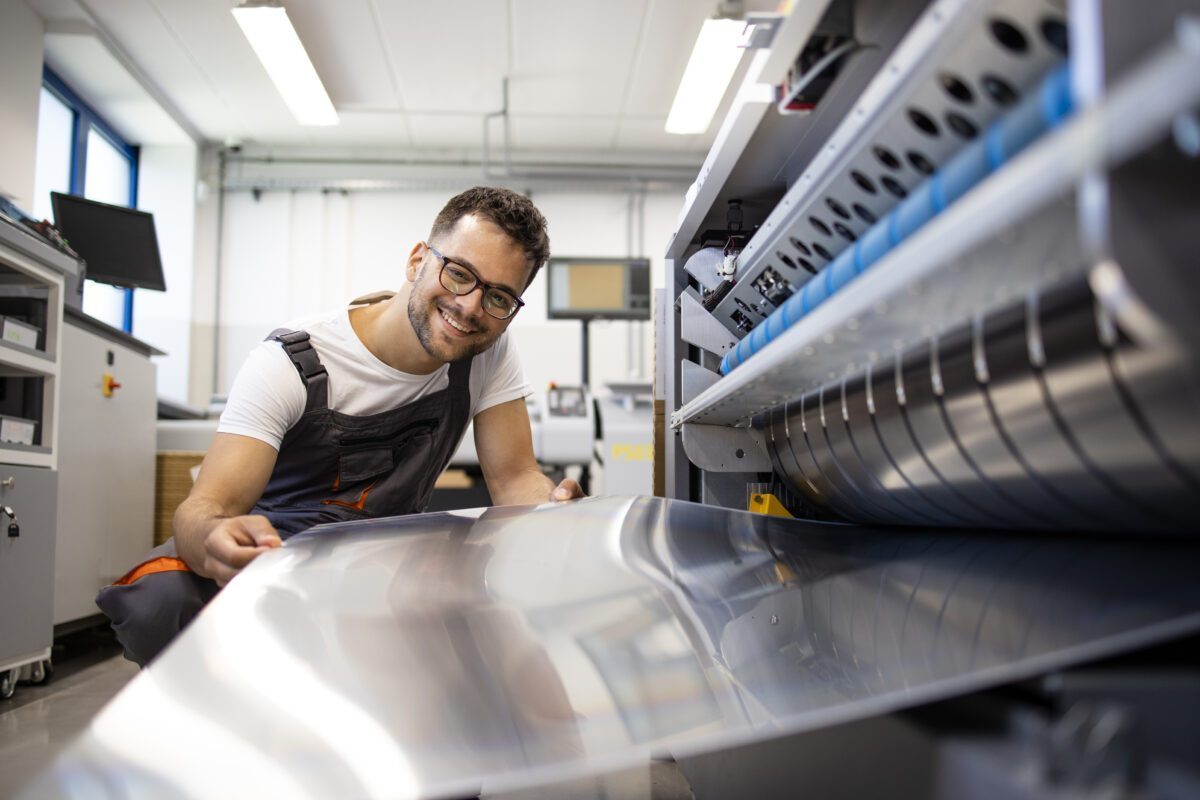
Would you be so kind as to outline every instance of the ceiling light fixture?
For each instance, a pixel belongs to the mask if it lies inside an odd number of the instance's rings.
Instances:
[[[285,102],[299,123],[308,126],[326,126],[338,124],[339,118],[283,6],[278,1],[262,0],[247,0],[231,10],[235,19]]]
[[[698,36],[666,122],[665,132],[675,134],[697,134],[706,132],[739,63],[744,51],[741,46],[746,22],[739,19],[718,18],[705,21]]]

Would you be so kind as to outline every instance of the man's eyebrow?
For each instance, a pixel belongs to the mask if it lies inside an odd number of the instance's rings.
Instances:
[[[447,261],[461,265],[470,269],[481,283],[485,283],[479,273],[479,269],[469,261],[455,256],[447,255],[443,255]],[[514,297],[519,297],[520,293],[506,285],[497,283],[490,283],[489,286],[502,289],[509,293]]]

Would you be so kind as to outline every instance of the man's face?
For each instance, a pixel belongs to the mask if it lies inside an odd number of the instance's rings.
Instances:
[[[408,302],[409,319],[421,345],[430,356],[442,362],[452,362],[487,351],[513,319],[500,320],[490,315],[482,307],[483,293],[478,288],[460,297],[443,287],[439,279],[442,263],[427,247],[418,246],[409,257],[408,277],[413,283]],[[470,214],[460,219],[450,234],[430,243],[448,259],[471,268],[481,281],[509,290],[517,298],[523,290],[531,270],[519,245],[492,222]]]

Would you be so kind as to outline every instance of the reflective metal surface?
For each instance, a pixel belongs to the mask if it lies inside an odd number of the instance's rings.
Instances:
[[[300,535],[260,559],[226,588],[177,642],[98,715],[88,731],[25,794],[29,797],[456,797],[510,790],[643,762],[655,753],[692,754],[872,715],[1022,678],[1200,629],[1200,546],[1188,541],[1142,537],[1135,545],[1110,537],[1050,537],[870,529],[772,518],[661,499],[606,497],[553,506],[444,513],[330,526]]]

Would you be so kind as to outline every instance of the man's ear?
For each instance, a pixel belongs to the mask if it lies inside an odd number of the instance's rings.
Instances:
[[[413,248],[407,260],[406,267],[406,272],[407,280],[411,283],[415,282],[425,255],[427,248],[424,242],[418,242]]]

